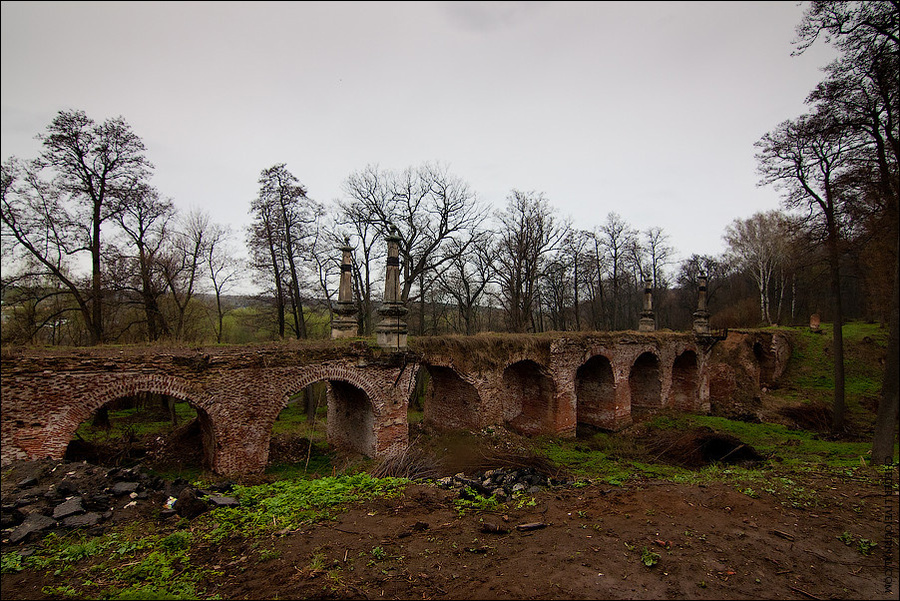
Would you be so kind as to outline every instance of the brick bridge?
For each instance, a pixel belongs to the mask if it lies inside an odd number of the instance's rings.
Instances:
[[[526,435],[546,434],[573,437],[579,424],[610,430],[625,428],[635,416],[665,407],[708,413],[712,405],[759,395],[760,387],[773,383],[783,370],[791,349],[787,336],[774,330],[731,332],[725,340],[690,333],[636,332],[455,336],[411,339],[407,352],[390,352],[361,340],[177,349],[155,346],[42,349],[7,348],[2,350],[2,464],[19,459],[62,458],[78,427],[99,408],[119,398],[146,392],[168,395],[192,405],[199,417],[206,466],[223,475],[259,472],[266,467],[273,424],[291,397],[313,382],[328,382],[327,434],[330,444],[375,457],[402,453],[408,446],[407,409],[418,370],[426,369],[431,378],[425,402],[425,424],[440,429],[477,429],[497,424]]]

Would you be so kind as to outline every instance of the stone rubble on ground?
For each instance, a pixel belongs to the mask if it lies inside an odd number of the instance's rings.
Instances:
[[[191,519],[213,508],[239,506],[238,500],[225,495],[232,485],[227,484],[210,487],[216,490],[205,490],[192,487],[182,479],[170,482],[153,475],[141,467],[127,468],[106,468],[82,462],[48,460],[20,463],[23,468],[37,474],[24,477],[14,484],[3,484],[0,525],[4,545],[32,542],[41,538],[50,532],[80,529],[95,531],[118,518],[126,519],[130,512],[145,509],[158,512],[160,519],[166,519],[174,516]]]

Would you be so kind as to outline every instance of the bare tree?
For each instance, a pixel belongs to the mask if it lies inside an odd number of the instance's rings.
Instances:
[[[183,340],[187,337],[186,325],[195,321],[188,318],[191,305],[209,250],[211,227],[208,213],[195,208],[180,219],[178,224],[172,231],[171,242],[166,256],[160,260],[175,310],[175,320],[174,335],[176,340]]]
[[[358,306],[359,332],[364,335],[373,334],[375,317],[374,313],[378,292],[375,287],[381,272],[378,265],[386,251],[381,235],[380,224],[373,220],[369,207],[386,204],[392,195],[387,176],[376,167],[370,165],[365,170],[351,175],[343,184],[343,189],[346,199],[337,203],[338,211],[336,223],[341,239],[345,236],[349,238],[354,249],[353,274],[354,295]]]
[[[573,310],[573,315],[576,331],[582,330],[581,311],[582,291],[586,291],[590,294],[592,280],[590,275],[593,271],[594,259],[589,252],[592,245],[591,235],[588,231],[573,228],[569,228],[560,250],[561,259],[564,263],[572,266],[572,277],[571,282]]]
[[[348,178],[345,189],[359,209],[355,214],[375,223],[383,236],[394,226],[401,240],[399,246],[402,280],[401,299],[405,302],[424,301],[428,286],[435,281],[437,275],[453,257],[454,253],[467,252],[472,237],[470,232],[481,224],[487,216],[487,208],[481,205],[467,183],[450,174],[446,166],[426,163],[416,168],[408,168],[401,173],[386,172],[372,166]],[[415,284],[419,287],[417,295],[410,295]],[[424,327],[424,318],[420,323],[420,333]]]
[[[315,215],[316,223],[310,244],[311,262],[318,290],[321,291],[323,300],[329,315],[329,320],[333,319],[333,311],[332,300],[338,291],[337,287],[339,282],[342,253],[340,249],[350,236],[343,237],[339,234],[337,226],[333,221],[333,217],[326,212],[324,206],[318,206]]]
[[[217,224],[213,224],[210,228],[205,256],[205,266],[208,270],[215,297],[216,313],[216,320],[215,331],[217,343],[221,343],[223,339],[223,330],[225,311],[223,305],[223,296],[238,280],[242,271],[241,262],[235,258],[232,246],[232,233],[230,227]]]
[[[549,202],[542,193],[513,190],[507,198],[507,206],[496,215],[500,226],[498,234],[497,275],[500,285],[501,297],[507,316],[509,329],[515,332],[535,331],[534,310],[538,308],[538,277],[546,261],[546,255],[554,251],[566,234],[565,228],[560,225]]]
[[[145,184],[153,167],[144,155],[145,145],[121,116],[97,124],[82,111],[60,111],[39,139],[43,144],[43,153],[24,170],[23,187],[10,187],[4,192],[3,219],[11,235],[39,261],[74,297],[78,305],[93,344],[104,342],[102,259],[101,225],[121,211],[135,189]],[[62,258],[73,258],[83,254],[90,256],[91,270],[90,293],[83,292],[60,262]],[[43,181],[40,173],[46,170],[53,175],[52,183]],[[17,171],[10,161],[11,174]]]
[[[160,268],[164,246],[168,240],[168,226],[177,213],[171,201],[160,198],[156,190],[148,186],[140,186],[132,191],[132,198],[114,218],[126,238],[119,252],[128,263],[120,274],[119,282],[110,282],[136,294],[142,304],[149,341],[155,341],[170,334],[170,327],[160,305],[160,300],[166,293],[167,285]]]
[[[254,221],[250,228],[248,242],[255,257],[255,266],[265,274],[268,280],[274,283],[279,336],[284,337],[284,310],[289,306],[293,319],[292,327],[297,338],[306,338],[307,334],[302,295],[305,285],[301,277],[302,264],[310,260],[312,254],[310,245],[314,235],[317,216],[321,213],[320,204],[308,197],[306,189],[282,162],[260,172],[259,183],[260,187],[258,195],[251,205]]]
[[[440,290],[454,301],[458,314],[464,325],[464,334],[471,335],[476,332],[478,309],[494,279],[496,270],[495,260],[496,246],[491,240],[492,233],[486,230],[480,230],[473,234],[474,238],[469,245],[471,251],[467,253],[461,252],[451,252],[452,257],[447,268],[438,277]]]
[[[746,219],[735,219],[727,228],[724,236],[729,248],[727,259],[747,270],[758,287],[760,306],[760,318],[765,325],[773,324],[771,305],[774,284],[773,280],[788,258],[791,240],[787,217],[779,211],[773,210],[765,212],[758,212]]]
[[[842,306],[840,266],[844,196],[840,176],[851,164],[852,156],[858,148],[858,141],[829,114],[820,112],[803,116],[793,121],[782,122],[776,130],[765,135],[756,145],[761,149],[757,156],[761,185],[772,185],[785,192],[784,203],[788,208],[797,208],[807,212],[809,227],[821,231],[828,253],[834,320],[833,337],[835,384],[833,411],[833,425],[836,431],[843,430],[845,418],[845,388],[842,329],[844,315]]]
[[[610,281],[611,291],[611,318],[610,323],[613,330],[618,330],[621,322],[622,294],[626,263],[628,259],[629,251],[636,243],[637,232],[631,227],[616,212],[610,212],[607,216],[606,222],[599,227],[595,234],[607,261],[606,265],[607,269],[606,275]]]
[[[877,193],[866,195],[874,200],[870,231],[884,237],[883,249],[888,258],[884,263],[894,281],[884,289],[890,331],[888,352],[872,450],[874,463],[892,463],[900,401],[898,393],[898,372],[900,368],[900,351],[898,347],[898,279],[900,272],[900,247],[898,243],[898,217],[900,142],[897,125],[900,120],[900,84],[897,74],[900,69],[900,3],[895,0],[871,2],[835,2],[815,0],[810,3],[797,29],[796,54],[801,54],[821,37],[841,51],[841,57],[826,68],[830,76],[810,95],[809,102],[817,102],[865,140],[864,162],[878,176],[871,179]],[[885,281],[880,272],[874,281]]]

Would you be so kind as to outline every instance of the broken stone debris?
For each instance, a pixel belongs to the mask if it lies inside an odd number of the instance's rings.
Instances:
[[[239,506],[238,500],[223,494],[231,490],[231,484],[220,485],[209,491],[190,487],[184,480],[166,481],[141,468],[105,468],[85,463],[67,461],[45,460],[36,462],[26,462],[29,470],[38,474],[27,476],[8,488],[4,485],[2,497],[2,538],[4,543],[15,544],[37,540],[52,531],[95,528],[135,510],[157,511],[160,518],[165,519],[174,516],[191,519],[213,508]]]
[[[533,467],[522,467],[518,468],[499,468],[476,473],[471,478],[462,473],[440,479],[438,485],[446,489],[459,489],[459,494],[462,499],[474,500],[473,493],[486,497],[494,496],[498,501],[503,502],[512,498],[518,494],[534,494],[548,488],[572,483],[567,480],[559,479],[545,475]]]

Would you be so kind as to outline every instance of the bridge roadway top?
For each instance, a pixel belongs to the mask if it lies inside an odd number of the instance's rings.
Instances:
[[[615,332],[553,332],[537,334],[486,333],[469,336],[459,335],[410,337],[407,351],[395,352],[377,347],[373,339],[311,340],[286,340],[268,343],[197,346],[162,344],[126,345],[102,345],[86,347],[42,347],[4,346],[0,354],[0,371],[7,376],[48,371],[87,372],[117,370],[166,373],[217,371],[221,370],[295,367],[351,359],[361,365],[378,365],[388,368],[417,363],[429,364],[431,359],[450,360],[457,366],[475,371],[500,368],[512,357],[526,355],[539,359],[581,348],[610,348],[635,345],[660,347],[677,341],[681,344],[703,342],[690,332],[657,331],[653,332],[619,331]]]

